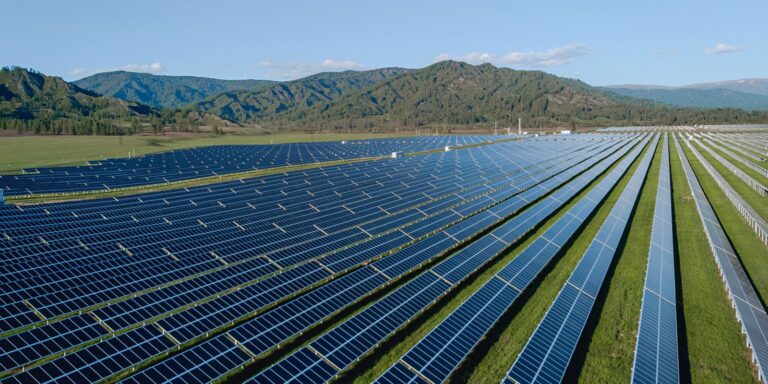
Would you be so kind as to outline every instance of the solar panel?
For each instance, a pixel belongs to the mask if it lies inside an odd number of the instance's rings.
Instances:
[[[303,349],[308,350],[328,361],[338,370],[344,370],[397,330],[451,289],[456,284],[464,280],[480,267],[502,252],[509,244],[499,240],[496,234],[497,230],[473,242],[415,279],[407,283],[370,307],[357,314],[311,343]],[[541,211],[553,212],[547,201],[542,201],[521,214],[537,217],[536,221],[524,220],[528,232],[547,216],[535,214]],[[253,381],[260,382],[277,371],[283,371],[296,360],[289,357],[274,365],[262,373],[254,377]],[[515,297],[518,291],[503,283],[507,287],[499,300],[509,299],[511,295]],[[442,339],[432,344],[438,344],[449,335],[454,335],[457,330],[453,327],[437,337]],[[429,372],[421,371],[420,377],[425,377],[434,382],[442,381]],[[467,220],[461,224],[469,222],[468,228],[475,228],[482,220],[471,221]],[[620,151],[604,163],[606,167],[621,155]],[[325,382],[326,378],[316,381],[306,377],[301,377],[302,382]],[[418,361],[409,361],[411,370],[420,366]],[[592,180],[596,174],[583,174],[581,178]],[[557,204],[562,205],[568,199],[564,199]],[[443,233],[450,234],[452,227]],[[466,233],[462,230],[453,233]],[[446,367],[443,363],[438,367]]]
[[[714,180],[732,204],[747,222],[761,241],[768,246],[768,224],[759,213],[755,211],[752,207],[723,177],[699,152],[696,147],[690,141],[686,141],[687,146]]]
[[[590,314],[597,296],[604,282],[605,276],[630,218],[631,209],[635,204],[644,180],[658,140],[658,135],[640,163],[576,267],[535,331],[510,369],[504,381],[510,383],[561,382]]]
[[[238,333],[237,343],[224,336],[210,336],[213,330],[229,330],[233,337],[236,322],[258,318],[259,314],[291,313],[266,311],[267,305],[281,311],[307,307],[306,302],[288,301],[298,293],[326,293],[322,298],[330,297],[324,287],[338,287],[351,293],[348,298],[318,310],[330,314],[408,270],[420,266],[459,242],[448,235],[468,237],[526,205],[508,202],[521,191],[534,200],[541,193],[563,181],[556,175],[575,174],[584,170],[583,161],[612,146],[610,141],[575,140],[567,142],[544,141],[532,144],[505,143],[453,152],[344,166],[326,167],[300,172],[120,198],[51,204],[22,208],[0,207],[0,231],[6,240],[0,242],[0,263],[5,281],[0,294],[0,306],[9,312],[0,319],[1,330],[25,337],[33,335],[21,327],[51,323],[51,337],[101,327],[107,334],[71,340],[70,344],[54,341],[44,357],[30,356],[27,360],[7,363],[26,366],[29,372],[49,372],[63,355],[71,356],[85,345],[99,346],[131,332],[131,328],[146,323],[151,333],[157,330],[164,340],[159,355],[180,347],[183,352],[155,366],[164,373],[177,372],[182,363],[195,362],[187,378],[207,377],[197,369],[218,373],[244,364],[240,361],[259,351],[259,339]],[[415,241],[404,231],[410,226],[430,219],[459,207],[468,218],[445,233],[431,235],[396,253],[389,252]],[[328,278],[337,272],[362,279],[345,288]],[[284,329],[314,325],[319,318],[308,313]],[[88,311],[88,325],[63,321]],[[117,371],[103,370],[103,378],[123,373],[130,369],[120,364]],[[276,333],[264,333],[265,349],[276,345],[267,339]],[[476,214],[491,207],[498,207],[494,214]],[[120,358],[117,351],[109,351],[104,358]],[[129,367],[146,367],[146,358]],[[203,359],[207,348],[219,352]]]
[[[475,347],[482,338],[515,301],[521,291],[527,288],[541,271],[552,259],[562,246],[572,237],[584,221],[573,214],[584,211],[581,204],[587,202],[590,212],[595,209],[618,178],[613,175],[622,175],[642,150],[642,145],[638,147],[612,171],[610,175],[600,182],[608,188],[595,188],[537,239],[465,301],[442,322],[424,337],[381,376],[377,379],[378,383],[391,382],[402,376],[403,371],[409,372],[412,377],[426,378],[431,382],[442,382],[448,380],[449,376]],[[578,185],[578,188],[563,188],[547,199],[563,204],[571,198],[630,149],[626,147],[596,166],[594,172],[586,173],[567,185]],[[550,211],[549,202],[545,200],[538,204],[544,209]],[[499,232],[502,227],[493,232]]]
[[[754,288],[742,266],[736,253],[733,249],[695,175],[675,135],[673,136],[676,148],[701,219],[711,250],[719,269],[735,311],[747,340],[747,345],[752,351],[753,362],[757,368],[759,380],[765,381],[768,376],[768,317]]]
[[[649,254],[639,324],[632,375],[632,383],[679,383],[679,371],[677,337],[677,318],[675,284],[674,247],[672,216],[671,184],[670,175],[668,139],[665,133],[663,142]]]
[[[320,163],[351,159],[362,159],[388,155],[394,151],[409,153],[433,150],[451,146],[473,144],[509,139],[510,136],[479,136],[444,136],[389,138],[347,141],[346,143],[332,142],[294,143],[269,145],[224,145],[175,150],[135,157],[93,160],[81,166],[43,167],[24,170],[24,174],[9,176],[0,176],[0,188],[9,196],[132,188],[156,184],[164,184],[197,178],[310,163]]]

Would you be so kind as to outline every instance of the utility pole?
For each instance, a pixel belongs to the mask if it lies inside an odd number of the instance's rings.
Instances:
[[[522,134],[521,125],[521,120],[523,119],[519,118],[518,119],[518,134],[520,135]]]

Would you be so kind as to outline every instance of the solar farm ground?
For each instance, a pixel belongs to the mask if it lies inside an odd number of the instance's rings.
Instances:
[[[604,140],[579,144],[583,148],[561,158],[529,155],[547,166],[537,168],[537,175],[568,173],[562,164],[584,164],[587,170],[606,164],[594,179],[584,179],[584,186],[518,236],[496,256],[479,253],[472,257],[484,257],[458,279],[431,272],[453,286],[379,342],[370,350],[356,350],[359,361],[328,374],[337,357],[317,352],[320,339],[332,337],[332,332],[374,310],[376,305],[422,278],[421,272],[462,256],[467,250],[516,220],[532,214],[555,193],[565,193],[565,185],[587,175],[575,171],[562,181],[542,181],[548,188],[537,195],[534,188],[522,193],[533,199],[515,203],[516,195],[503,194],[505,186],[494,191],[494,198],[508,197],[496,209],[510,203],[517,208],[504,218],[490,219],[490,225],[472,234],[469,241],[438,255],[431,255],[400,279],[326,317],[312,328],[289,336],[275,348],[256,354],[240,336],[241,321],[194,342],[181,344],[181,351],[150,358],[151,364],[140,364],[136,371],[123,369],[97,376],[109,382],[127,378],[130,382],[161,381],[169,375],[177,379],[197,381],[201,377],[212,377],[216,381],[263,381],[286,374],[276,367],[289,366],[290,359],[308,349],[314,362],[307,367],[326,367],[307,376],[294,375],[304,380],[330,378],[340,382],[371,383],[393,369],[407,367],[401,359],[483,287],[499,280],[498,274],[522,254],[588,196],[626,161],[627,166],[591,214],[512,303],[447,377],[450,382],[489,383],[504,380],[563,287],[568,287],[572,273],[613,211],[636,172],[644,171],[641,159],[647,156],[650,160],[625,231],[607,264],[604,281],[562,378],[565,382],[669,382],[662,379],[646,381],[632,376],[646,276],[662,158],[663,146],[667,143],[674,235],[674,278],[680,382],[706,382],[757,383],[761,377],[761,369],[753,360],[753,353],[766,353],[767,339],[753,341],[751,350],[739,321],[710,246],[680,158],[682,154],[692,169],[754,290],[759,304],[757,310],[765,314],[768,291],[768,248],[689,148],[694,145],[753,209],[765,218],[768,208],[765,198],[703,150],[702,134],[691,130],[668,133],[668,143],[661,136],[629,139],[631,132],[624,132],[625,148]],[[256,360],[226,368],[212,366],[168,369],[213,339],[232,343],[225,350]],[[504,154],[510,155],[530,144],[522,143],[490,144],[479,149],[456,150],[451,156],[473,155],[485,161]],[[53,352],[49,356],[25,365],[31,374],[24,376],[16,369],[0,373],[0,382],[23,382],[46,371],[61,353]],[[0,333],[1,360],[16,348],[1,340],[28,331],[28,327],[20,327]],[[761,183],[768,183],[768,178],[736,161],[725,152],[718,152]],[[386,276],[390,271],[374,263],[323,284],[339,283],[363,269],[373,268]],[[478,218],[494,208],[473,215],[459,205],[454,208],[464,216],[453,228]],[[466,233],[438,226],[436,232],[425,233],[425,242],[445,232],[451,237]],[[427,375],[410,366],[403,371],[414,377],[412,382],[427,382]],[[4,264],[14,259],[12,248],[0,249]],[[768,143],[768,134],[747,133],[759,143]],[[517,185],[535,185],[527,178],[512,178]],[[422,239],[406,226],[403,230],[409,237]],[[76,354],[83,346],[64,349]],[[360,337],[361,346],[374,342]],[[215,360],[197,354],[202,362]],[[757,165],[765,167],[765,160],[754,160]],[[678,135],[679,147],[673,143],[673,135]],[[396,252],[380,260],[399,257]],[[752,155],[760,156],[759,150],[750,149]],[[245,321],[258,324],[260,317]],[[289,299],[276,306],[291,305]],[[609,162],[606,154],[615,151]],[[510,163],[501,169],[514,169]],[[484,176],[492,167],[479,172]],[[442,153],[424,156],[449,156]],[[4,359],[4,367],[13,367]],[[217,372],[210,376],[200,372]]]

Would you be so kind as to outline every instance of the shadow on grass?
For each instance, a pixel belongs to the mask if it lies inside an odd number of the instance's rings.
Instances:
[[[674,254],[676,301],[677,319],[678,356],[679,360],[679,377],[680,383],[691,383],[690,364],[688,348],[687,327],[684,314],[685,312],[683,296],[683,290],[681,274],[680,254],[678,240],[676,233],[673,237],[673,250]],[[672,197],[672,228],[677,228],[677,221],[674,206],[674,202],[675,190],[674,183],[670,180],[670,193]],[[670,178],[671,180],[671,162],[670,164]]]

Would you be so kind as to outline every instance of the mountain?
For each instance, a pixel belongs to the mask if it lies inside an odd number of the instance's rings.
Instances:
[[[120,99],[138,102],[158,108],[177,108],[187,104],[207,98],[218,93],[239,90],[253,90],[275,83],[267,80],[225,80],[188,76],[166,76],[120,71],[115,71],[96,74],[73,82],[74,84],[82,88],[104,95]]]
[[[725,89],[738,92],[768,96],[768,78],[752,78],[750,79],[744,79],[705,83],[694,84],[682,87],[684,88],[695,89]]]
[[[525,127],[577,126],[768,123],[768,112],[725,108],[710,109],[673,107],[656,101],[625,96],[572,79],[564,78],[538,71],[521,71],[484,64],[477,66],[455,61],[443,61],[421,69],[386,68],[366,71],[323,73],[292,81],[264,85],[256,90],[223,92],[179,109],[171,108],[157,110],[140,103],[112,98],[34,71],[17,68],[0,70],[0,130],[8,131],[61,134],[131,134],[145,131],[149,126],[155,134],[165,131],[198,132],[201,124],[217,126],[250,125],[269,131],[393,131],[402,128],[439,125],[447,129],[467,127],[492,127],[496,121],[505,127],[523,117]]]
[[[677,87],[669,86],[657,85],[635,84],[621,84],[619,85],[612,85],[601,87],[599,88],[605,88],[609,89],[616,88],[622,89],[639,90],[656,90],[663,89],[667,90],[674,89]]]
[[[595,108],[609,108],[618,102],[580,81],[561,78],[538,71],[517,71],[506,68],[497,68],[489,64],[477,66],[455,61],[444,61],[419,70],[411,71],[361,90],[347,94],[332,102],[306,111],[299,110],[272,117],[281,121],[334,121],[338,123],[358,119],[367,119],[380,124],[388,121],[403,126],[419,125],[437,122],[452,124],[469,124],[490,122],[496,119],[509,122],[516,116],[535,118],[548,115],[591,110]],[[578,105],[577,111],[573,109],[573,105]]]
[[[719,108],[737,108],[747,110],[768,110],[768,96],[741,92],[723,88],[715,88],[711,89],[687,87],[683,88],[644,88],[640,86],[631,87],[621,86],[611,86],[603,89],[619,94],[636,98],[648,99],[672,105],[684,107]]]
[[[408,72],[405,68],[383,68],[369,71],[350,71],[321,73],[300,79],[271,85],[257,90],[247,91],[226,92],[196,103],[189,107],[193,110],[205,114],[211,114],[232,121],[240,123],[250,122],[291,112],[301,113],[319,105],[324,105],[347,93],[367,87]]]
[[[89,118],[110,119],[151,114],[153,110],[149,107],[136,103],[104,97],[67,82],[58,77],[46,76],[37,72],[17,67],[11,68],[3,67],[0,71],[0,118],[5,118],[25,120],[38,119],[55,119],[68,118],[72,119]]]
[[[656,102],[623,96],[594,87],[577,80],[559,77],[538,71],[519,71],[485,64],[478,66],[452,61],[445,61],[420,69],[399,71],[388,76],[378,76],[375,81],[355,81],[355,87],[339,87],[339,79],[331,80],[324,74],[277,85],[255,92],[226,93],[190,106],[202,114],[211,114],[240,123],[256,123],[271,130],[360,129],[392,130],[402,127],[415,127],[429,124],[490,126],[496,121],[506,125],[522,117],[527,127],[574,125],[585,126],[641,124],[710,123],[717,121],[752,121],[756,117],[744,111],[728,109],[714,110],[672,108]],[[376,71],[335,73],[348,82]]]

